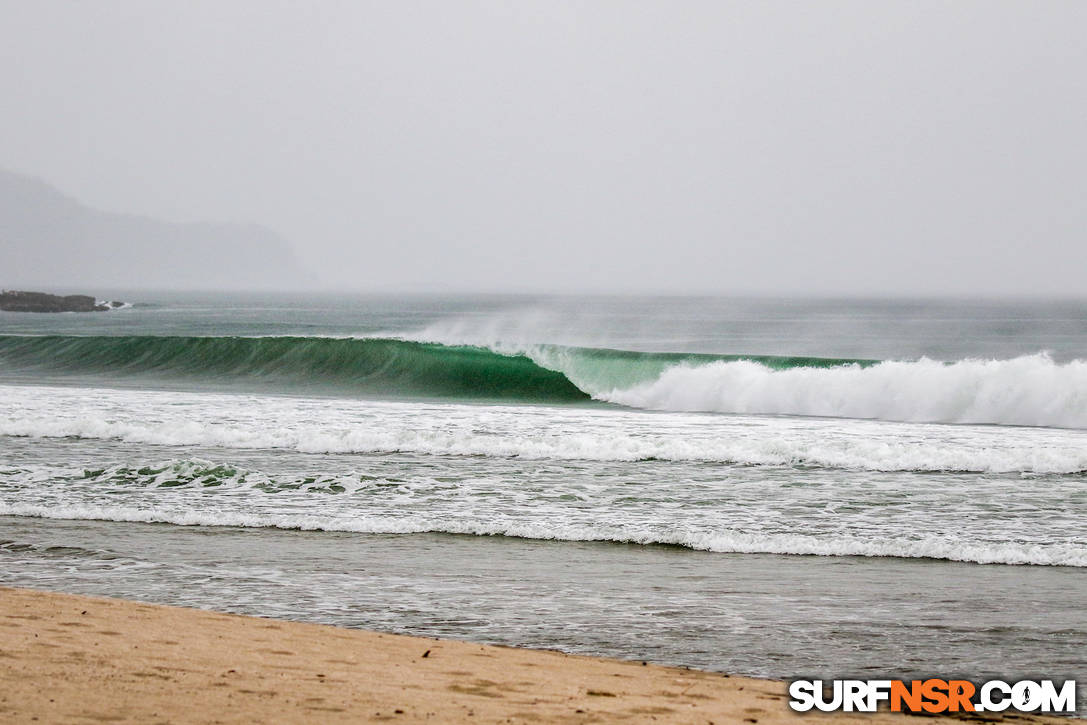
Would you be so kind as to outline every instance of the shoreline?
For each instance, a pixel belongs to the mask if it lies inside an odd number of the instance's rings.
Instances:
[[[836,722],[902,722],[903,714],[798,714],[788,709],[785,682],[595,657],[376,632],[22,588],[0,588],[0,719],[16,722],[348,722],[371,721],[472,723],[487,722],[547,722],[778,723],[813,717]],[[1065,718],[1011,714],[1017,722],[1067,722]],[[986,721],[1006,719],[986,714]],[[936,717],[947,722],[964,718]]]

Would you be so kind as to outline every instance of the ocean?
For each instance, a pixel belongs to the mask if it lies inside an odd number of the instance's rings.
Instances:
[[[778,678],[948,676],[1087,680],[1087,302],[1064,301],[754,299],[629,297],[242,295],[129,292],[110,295],[133,303],[112,312],[50,315],[0,313],[0,583],[433,636],[614,656]]]

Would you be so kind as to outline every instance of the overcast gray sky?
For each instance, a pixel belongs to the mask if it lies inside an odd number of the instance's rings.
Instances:
[[[257,221],[283,233],[330,287],[353,289],[822,293],[1083,293],[1087,262],[1087,2],[460,2],[223,2],[0,2],[0,167],[39,176],[92,206],[177,220]]]

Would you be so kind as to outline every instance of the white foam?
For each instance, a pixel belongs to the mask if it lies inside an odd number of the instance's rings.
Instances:
[[[1046,352],[1002,360],[965,359],[949,363],[924,358],[913,361],[886,361],[870,366],[853,365],[775,369],[754,361],[723,361],[701,364],[678,364],[630,386],[624,380],[639,377],[622,358],[606,361],[588,360],[572,348],[531,343],[517,324],[511,327],[507,320],[493,320],[488,327],[468,322],[438,324],[402,338],[450,344],[474,344],[488,347],[501,354],[524,354],[543,367],[564,373],[574,384],[596,399],[648,410],[822,416],[894,421],[1087,428],[1087,361],[1075,360],[1058,365]]]
[[[0,435],[57,438],[111,439],[140,444],[256,449],[284,449],[307,453],[366,453],[399,452],[429,455],[462,455],[567,460],[634,461],[649,459],[773,466],[809,466],[878,471],[969,471],[981,473],[1074,473],[1087,471],[1087,432],[1037,428],[942,426],[851,420],[669,414],[604,409],[462,405],[89,389],[0,386],[0,397],[8,404],[0,416]]]
[[[266,514],[231,511],[185,511],[97,505],[46,505],[0,502],[0,515],[73,520],[95,520],[142,523],[166,523],[185,526],[218,526],[329,531],[376,534],[442,533],[570,541],[607,541],[642,544],[664,544],[720,553],[754,553],[792,555],[924,558],[987,564],[1000,564],[1087,567],[1087,548],[1070,544],[972,543],[925,536],[903,539],[692,531],[661,532],[635,526],[590,526],[547,522],[487,521],[418,515],[396,517],[357,515],[346,517],[298,514]]]
[[[990,563],[1087,565],[1081,533],[1083,476],[1050,475],[1087,471],[1087,431],[1060,429],[902,423],[840,419],[643,412],[599,406],[504,406],[33,386],[0,386],[0,434],[30,436],[34,441],[0,443],[16,451],[2,477],[0,514],[163,522],[188,525],[276,527],[381,533],[434,532],[671,544],[710,551],[791,554],[923,557]],[[491,460],[410,460],[384,455],[371,458],[265,455],[263,448],[311,454],[401,451],[412,455],[483,455]],[[47,443],[45,439],[70,436],[138,445]],[[881,471],[975,471],[974,475],[905,475]],[[609,464],[653,458],[674,463]],[[244,455],[215,453],[215,449],[253,449]],[[48,461],[19,456],[18,451],[37,451]],[[530,466],[512,458],[553,461]],[[88,458],[103,470],[85,472]],[[813,466],[845,470],[812,471]]]
[[[658,460],[726,463],[741,465],[790,466],[798,465],[880,471],[967,471],[983,473],[1075,473],[1087,470],[1087,449],[1038,448],[1019,445],[974,448],[968,445],[884,440],[829,439],[821,441],[774,436],[757,439],[723,440],[693,440],[667,436],[651,437],[581,432],[558,436],[543,434],[502,436],[464,431],[419,431],[408,428],[339,430],[228,425],[188,421],[152,425],[95,421],[25,420],[0,422],[0,435],[57,438],[115,439],[131,443],[177,446],[193,445],[245,449],[286,449],[306,453],[383,453],[392,452],[439,455],[510,457],[533,459],[620,461]]]
[[[1082,359],[1058,365],[1048,355],[1041,354],[1006,360],[964,360],[948,364],[926,359],[912,362],[883,362],[870,367],[851,365],[829,368],[793,368],[778,370],[750,361],[717,362],[698,366],[678,365],[667,370],[655,380],[628,388],[592,392],[600,399],[626,405],[657,410],[825,416],[920,422],[966,423],[1087,428],[1087,364]]]

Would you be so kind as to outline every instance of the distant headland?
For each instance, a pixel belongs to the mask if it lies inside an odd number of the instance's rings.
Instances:
[[[293,247],[276,233],[259,225],[228,223],[179,223],[91,208],[40,180],[0,169],[0,270],[5,284],[24,289],[78,289],[92,281],[95,287],[105,289],[281,290],[317,287],[317,283]]]
[[[39,292],[6,290],[0,292],[0,311],[49,313],[66,312],[83,312],[106,311],[124,306],[122,301],[98,302],[94,297],[86,295],[70,295],[62,296]]]

